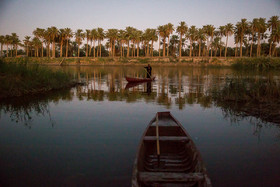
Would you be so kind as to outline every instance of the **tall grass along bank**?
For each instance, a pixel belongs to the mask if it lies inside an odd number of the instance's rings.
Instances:
[[[75,83],[72,79],[72,75],[59,71],[53,71],[48,68],[37,65],[32,64],[31,66],[26,63],[6,63],[0,60],[0,82],[1,80],[0,89],[0,99],[8,97],[20,96],[26,94],[30,94],[41,93],[46,91],[68,87],[75,85]]]

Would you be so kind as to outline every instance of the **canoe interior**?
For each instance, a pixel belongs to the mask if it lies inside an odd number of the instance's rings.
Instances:
[[[139,149],[138,156],[134,172],[136,172],[135,177],[136,183],[133,182],[132,186],[183,186],[211,186],[207,176],[206,171],[199,153],[190,137],[178,122],[171,116],[169,112],[165,112],[163,113],[158,113],[159,117],[158,121],[159,129],[160,156],[157,155],[156,121],[156,117],[151,121],[142,138],[142,142]]]

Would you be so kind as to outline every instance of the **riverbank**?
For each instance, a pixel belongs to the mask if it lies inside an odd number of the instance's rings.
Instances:
[[[67,66],[75,66],[80,65],[80,66],[103,65],[144,65],[149,63],[154,66],[200,66],[229,67],[237,68],[254,69],[280,69],[280,57],[252,57],[254,58],[245,57],[241,58],[237,57],[226,57],[228,58],[220,57],[184,57],[180,58],[170,57],[138,57],[133,58],[109,57],[96,58],[88,57],[71,57],[67,58],[29,57],[7,57],[2,60],[6,62],[28,63],[44,65],[52,65],[56,66],[60,65]]]
[[[72,75],[59,71],[53,71],[47,68],[48,67],[44,67],[37,65],[29,65],[22,63],[6,63],[0,60],[0,100],[9,97],[21,96],[27,94],[37,94],[42,93],[53,90],[64,88],[68,88],[74,86],[79,83],[73,81]]]

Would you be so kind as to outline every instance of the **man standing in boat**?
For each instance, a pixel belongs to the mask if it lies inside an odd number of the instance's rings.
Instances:
[[[146,69],[147,73],[147,78],[151,78],[152,70],[152,68],[149,63],[148,66],[144,67]]]

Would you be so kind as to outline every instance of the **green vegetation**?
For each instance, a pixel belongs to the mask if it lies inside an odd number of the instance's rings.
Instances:
[[[225,112],[239,116],[254,116],[264,121],[271,122],[280,123],[279,109],[280,101],[280,85],[279,81],[275,80],[271,77],[266,79],[259,77],[249,78],[251,77],[244,78],[240,77],[240,78],[231,79],[227,79],[225,85],[217,87],[212,88],[208,91],[211,93],[212,98],[216,105],[222,107]]]
[[[232,67],[236,69],[257,69],[261,70],[274,69],[280,69],[280,58],[276,58],[262,57],[256,58],[256,57],[254,58],[238,58],[234,61],[236,62],[232,64]]]
[[[124,57],[128,58],[133,57],[144,57],[149,58],[155,55],[159,57],[181,57],[185,56],[194,57],[244,57],[260,57],[264,56],[275,57],[279,56],[280,50],[279,46],[280,38],[280,21],[278,16],[273,16],[268,20],[261,18],[254,18],[251,22],[244,18],[235,24],[229,23],[217,28],[209,24],[205,25],[201,28],[197,28],[193,25],[189,26],[183,20],[177,27],[170,23],[158,26],[157,29],[148,28],[143,31],[129,26],[124,29],[109,29],[105,32],[103,28],[85,29],[87,30],[78,29],[74,32],[69,28],[63,28],[59,29],[53,26],[45,29],[41,28],[36,28],[33,32],[34,37],[29,36],[25,36],[24,40],[20,41],[16,33],[11,33],[11,35],[0,35],[1,52],[0,56],[13,57],[20,55],[24,55],[28,57],[50,57],[54,58],[59,57],[90,57],[94,58],[107,57]],[[228,47],[229,36],[234,38],[235,47]],[[154,49],[154,42],[158,42],[158,50]],[[23,47],[24,51],[18,48],[19,46]],[[177,34],[173,34],[175,30]]]
[[[43,92],[56,89],[67,87],[75,85],[75,82],[72,81],[72,77],[68,74],[66,74],[60,71],[55,72],[45,67],[40,66],[35,64],[29,65],[24,61],[20,63],[5,63],[0,59],[0,79],[1,83],[0,88],[0,99],[5,97],[20,96],[26,94],[40,93]]]

